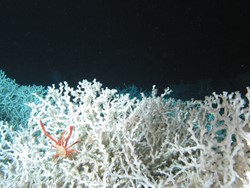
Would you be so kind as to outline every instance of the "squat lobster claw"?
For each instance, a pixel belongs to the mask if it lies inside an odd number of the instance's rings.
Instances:
[[[68,144],[68,142],[72,134],[73,128],[73,126],[70,126],[70,131],[66,139],[64,144],[64,136],[65,132],[62,132],[62,133],[58,141],[53,138],[46,130],[44,125],[41,120],[40,122],[40,125],[43,131],[48,138],[52,140],[52,141],[56,144],[51,146],[55,148],[56,148],[57,153],[54,157],[54,159],[58,158],[59,156],[61,157],[65,157],[72,156],[73,151],[74,152],[78,152],[78,153],[80,152],[74,149],[69,149],[69,148],[78,143],[80,142],[78,141],[75,142],[69,146],[67,146]]]

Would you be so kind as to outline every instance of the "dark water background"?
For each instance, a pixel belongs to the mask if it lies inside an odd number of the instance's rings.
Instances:
[[[14,79],[20,84],[33,84],[46,86],[66,80],[74,87],[79,80],[86,79],[90,81],[95,78],[106,86],[113,88],[135,85],[143,90],[151,90],[152,85],[156,85],[161,90],[169,86],[174,90],[173,95],[178,98],[188,99],[193,97],[198,99],[210,94],[214,91],[218,92],[239,90],[244,92],[246,86],[250,85],[249,57],[250,27],[248,7],[241,2],[203,1],[171,1],[167,0],[153,1],[142,0],[114,1],[95,0],[59,1],[44,1],[36,0],[32,1],[0,1],[0,69],[4,70],[8,76]]]

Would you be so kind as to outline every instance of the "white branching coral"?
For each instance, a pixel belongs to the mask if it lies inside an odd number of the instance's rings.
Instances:
[[[69,87],[66,82],[60,84],[57,90],[54,85],[48,89],[46,98],[36,97],[40,100],[40,104],[29,104],[32,110],[27,129],[16,132],[11,131],[7,123],[1,122],[0,138],[1,142],[0,160],[1,178],[0,186],[9,187],[65,187],[150,187],[154,188],[167,187],[243,187],[248,185],[250,170],[249,166],[250,136],[250,115],[249,108],[250,92],[249,87],[245,98],[241,97],[240,93],[224,93],[220,95],[214,94],[203,101],[189,101],[185,102],[168,98],[167,97],[171,90],[166,89],[164,93],[158,96],[157,91],[153,86],[152,96],[143,96],[139,99],[130,99],[129,94],[118,94],[117,91],[102,87],[98,81],[89,82],[85,80],[80,82],[76,89]],[[70,125],[74,125],[74,130],[70,140],[75,141],[79,139],[80,143],[74,146],[79,152],[72,161],[70,158],[61,158],[53,161],[54,150],[51,146],[51,142],[43,133],[39,124],[40,119],[44,122],[47,131],[58,139],[63,131],[67,132]]]

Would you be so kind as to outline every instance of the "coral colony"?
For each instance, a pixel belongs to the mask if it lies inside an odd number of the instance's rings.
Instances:
[[[91,82],[84,80],[80,82],[76,88],[72,88],[65,82],[60,84],[58,88],[53,85],[46,90],[36,86],[30,87],[27,97],[23,96],[21,86],[16,85],[1,72],[0,77],[1,84],[0,103],[1,110],[0,133],[0,187],[70,187],[89,187],[93,188],[106,187],[115,187],[162,188],[169,187],[184,188],[189,187],[194,188],[199,187],[210,188],[248,187],[250,175],[249,161],[250,149],[250,114],[249,109],[250,91],[249,87],[244,97],[238,92],[230,93],[225,92],[206,97],[203,101],[182,101],[167,97],[171,90],[166,89],[164,93],[158,94],[154,86],[150,96],[141,93],[140,97],[131,98],[128,93],[120,93],[116,90],[102,87],[101,83],[95,80]],[[11,110],[14,121],[5,110]],[[22,102],[15,102],[22,95]],[[69,149],[73,152],[68,152],[70,144],[75,144]],[[10,89],[15,86],[20,89]],[[4,100],[7,95],[9,100]],[[54,149],[52,144],[57,144]],[[18,107],[18,112],[14,110]]]

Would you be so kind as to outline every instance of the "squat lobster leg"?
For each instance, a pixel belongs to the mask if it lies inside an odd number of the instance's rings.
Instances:
[[[72,134],[73,130],[73,126],[70,126],[70,131],[66,139],[64,144],[64,136],[65,132],[62,132],[62,133],[58,141],[53,138],[46,130],[44,125],[41,120],[40,122],[40,125],[43,131],[48,138],[52,140],[55,144],[56,145],[51,145],[55,148],[56,148],[57,153],[54,157],[54,159],[58,158],[59,156],[64,157],[72,156],[72,153],[75,152],[79,153],[80,152],[74,149],[69,150],[69,148],[78,143],[80,142],[78,141],[74,142],[74,143],[67,147],[68,143],[69,140]]]
[[[40,126],[41,124],[42,129],[46,136],[50,138],[50,139],[56,143],[58,142],[47,132],[43,123],[42,122],[41,120],[40,122]]]

